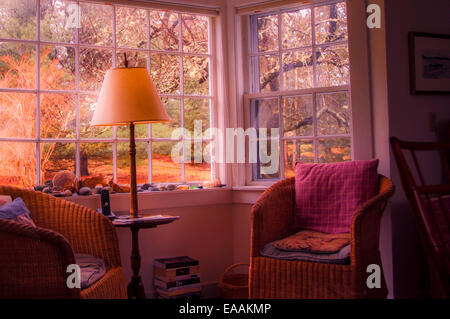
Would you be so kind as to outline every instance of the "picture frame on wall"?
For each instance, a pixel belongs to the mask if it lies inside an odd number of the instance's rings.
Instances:
[[[409,50],[410,72],[410,82],[411,94],[416,95],[426,94],[445,95],[450,94],[450,35],[436,34],[416,32],[409,32]]]

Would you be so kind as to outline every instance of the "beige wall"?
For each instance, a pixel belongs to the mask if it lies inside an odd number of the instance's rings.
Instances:
[[[204,204],[199,204],[199,199],[193,194],[189,194],[193,202],[186,199],[176,198],[181,194],[163,194],[146,194],[146,198],[140,197],[139,203],[140,211],[149,214],[165,214],[180,216],[179,220],[151,229],[144,229],[139,232],[139,241],[141,256],[141,274],[147,296],[152,296],[153,292],[152,282],[153,278],[152,264],[154,259],[184,255],[199,259],[201,271],[201,280],[205,295],[212,297],[217,296],[216,285],[218,280],[225,268],[234,263],[234,251],[235,247],[234,232],[235,217],[232,210],[231,197],[223,194],[228,192],[217,191],[222,195],[217,195],[217,192],[204,192],[200,197],[213,197],[217,204],[211,205],[206,199]],[[131,246],[131,232],[126,228],[117,228],[122,263],[124,267],[127,283],[130,279],[132,272],[130,264]],[[117,212],[129,206],[128,194],[113,194],[111,198],[111,205],[113,212]],[[70,200],[94,209],[99,208],[99,196],[79,197],[70,198]],[[238,237],[242,229],[237,228]],[[156,205],[154,198],[158,198]]]
[[[185,207],[173,208],[165,211],[165,213],[180,216],[180,219],[170,224],[160,226],[154,229],[140,230],[140,247],[142,264],[141,268],[142,280],[148,296],[152,294],[153,267],[152,263],[155,258],[160,258],[187,255],[200,261],[201,281],[207,295],[214,298],[215,292],[211,290],[210,284],[215,286],[220,276],[226,267],[234,263],[233,257],[232,218],[231,205],[216,205],[212,206]],[[128,282],[132,273],[129,258],[131,251],[131,235],[129,229],[117,229],[122,259],[122,263],[125,267],[125,274]],[[147,212],[158,214],[158,210]]]

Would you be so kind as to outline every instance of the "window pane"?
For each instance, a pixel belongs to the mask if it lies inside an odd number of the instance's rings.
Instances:
[[[209,58],[198,56],[184,56],[183,59],[184,81],[184,93],[188,94],[209,95]]]
[[[181,175],[181,165],[180,161],[181,148],[182,142],[152,142],[152,182],[158,183],[159,182],[179,182],[182,180]],[[180,146],[176,149],[180,151],[179,153],[175,151],[176,156],[173,160],[171,155],[172,151],[172,148],[177,147],[176,145]]]
[[[75,143],[40,143],[41,175],[41,184],[48,180],[52,180],[53,176],[58,172],[62,170],[68,170],[75,173]]]
[[[258,45],[258,51],[271,51],[278,50],[278,15],[273,15],[271,16],[257,17],[257,23]]]
[[[195,121],[201,121],[201,134],[210,127],[210,99],[184,99],[184,126],[190,133],[192,138],[194,138]]]
[[[35,143],[7,142],[0,142],[0,162],[2,163],[0,166],[0,185],[12,185],[24,187],[31,187],[36,185],[36,148]]]
[[[351,138],[329,138],[327,139],[319,139],[319,162],[324,163],[328,162],[332,162],[351,161]]]
[[[125,62],[124,64],[125,58],[124,53],[126,54],[126,58],[128,63],[128,67],[140,67],[147,68],[147,57],[148,57],[147,53],[139,51],[126,51],[120,50],[116,52],[116,66],[119,67],[125,67]]]
[[[111,50],[96,49],[80,48],[80,90],[99,90],[101,86],[104,76],[106,72],[112,65],[112,55]]]
[[[175,55],[165,54],[151,54],[151,75],[153,82],[154,82],[159,93],[176,94],[180,93],[180,60],[179,56]]]
[[[300,136],[310,136],[314,135],[313,124],[313,106],[312,95],[302,95],[304,96],[287,97],[283,99],[283,128],[285,137]]]
[[[204,16],[199,16],[182,14],[182,35],[183,51],[186,52],[204,53],[208,53],[208,18]]]
[[[148,137],[148,125],[146,124],[135,124],[135,138],[143,138]],[[128,138],[129,140],[130,134],[130,130],[129,126],[123,125],[119,126],[116,126],[117,130],[116,129],[117,137],[122,138]]]
[[[349,100],[347,91],[341,93],[321,94],[317,94],[317,107],[316,105],[317,112],[316,114],[317,118],[318,135],[345,134],[350,134],[351,111],[349,105]]]
[[[22,44],[16,43],[0,42],[0,88],[17,88],[32,89],[36,87],[36,49],[35,45]]]
[[[0,38],[23,39],[32,40],[36,38],[36,0],[23,0],[19,1],[15,0],[0,0],[0,15],[2,22],[0,25]]]
[[[283,75],[284,85],[285,89],[296,89],[313,88],[313,59],[311,50],[303,50],[301,51],[295,51],[283,54]]]
[[[93,114],[95,110],[97,99],[97,94],[81,94],[79,95],[80,129],[80,138],[112,138],[112,127],[104,126],[94,127],[96,126],[90,126]]]
[[[75,90],[75,50],[73,47],[55,46],[40,46],[40,89],[65,90]]]
[[[190,182],[201,181],[207,181],[211,180],[211,164],[210,166],[211,158],[211,147],[210,143],[204,142],[203,143],[199,141],[199,142],[191,144],[191,157],[190,161],[186,161],[185,167],[185,171],[186,181]]]
[[[147,48],[147,12],[146,10],[128,7],[116,7],[116,42],[118,47],[135,48]]]
[[[304,9],[296,11],[282,14],[282,38],[283,48],[295,48],[308,46],[312,45],[311,18],[311,9]]]
[[[279,128],[279,120],[278,99],[276,98],[269,99],[253,100],[251,104],[250,126],[258,130],[258,136],[260,136],[259,131],[261,129],[267,129],[267,136],[270,137],[276,132],[272,132],[271,128]],[[277,137],[276,134],[272,136]]]
[[[266,56],[253,57],[253,63],[256,64],[257,70],[259,70],[259,83],[256,84],[255,91],[258,92],[270,92],[279,90],[280,83],[279,72],[280,68],[280,64],[278,56],[270,55]],[[258,77],[254,79],[258,82]]]
[[[130,185],[130,165],[129,142],[120,142],[117,146],[117,183],[120,184]],[[148,182],[148,142],[136,142],[136,168],[137,184],[143,184]]]
[[[79,8],[76,2],[72,1],[54,0],[40,0],[40,39],[45,41],[60,42],[74,43],[77,30],[76,15]]]
[[[152,137],[159,138],[171,138],[172,136],[173,130],[180,127],[180,99],[166,98],[162,97],[161,99],[169,116],[171,119],[169,123],[156,123],[152,124]]]
[[[316,52],[317,62],[317,83],[318,87],[337,86],[349,84],[349,69],[350,65],[349,60],[349,54],[347,45],[340,45],[336,46],[332,46],[318,49]]]
[[[315,7],[315,25],[316,43],[318,44],[332,42],[342,40],[347,40],[347,17],[346,6],[345,2],[340,2],[340,3],[323,6]]]
[[[36,138],[35,128],[36,118],[36,95],[28,93],[0,93],[0,137],[4,138],[9,137]]]
[[[151,49],[162,50],[178,50],[179,42],[179,27],[178,14],[169,12],[155,11],[150,11],[151,26],[150,37],[151,45]]]
[[[296,162],[309,163],[313,163],[315,155],[314,152],[314,145],[312,140],[284,140],[284,174],[286,178],[295,176],[295,166]]]
[[[75,96],[67,94],[40,94],[40,121],[41,137],[46,138],[75,138],[76,128],[76,111]]]
[[[81,14],[81,27],[79,35],[80,39],[80,43],[86,44],[108,46],[112,45],[112,30],[113,8],[111,5],[103,5],[80,2]]]
[[[80,143],[80,176],[97,176],[101,175],[108,180],[113,180],[113,163],[112,144],[108,143]]]

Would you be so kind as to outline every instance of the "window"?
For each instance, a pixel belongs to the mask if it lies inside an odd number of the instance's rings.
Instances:
[[[208,16],[165,11],[158,11],[135,7],[77,1],[49,0],[0,0],[0,146],[0,184],[31,186],[51,179],[56,172],[65,169],[75,172],[77,177],[102,175],[119,183],[128,183],[129,169],[129,127],[90,127],[90,122],[104,75],[109,68],[123,65],[125,53],[130,66],[147,67],[172,121],[168,124],[136,125],[137,163],[137,183],[156,182],[177,182],[211,180],[212,168],[208,162],[172,162],[171,150],[178,143],[184,143],[185,134],[173,137],[173,131],[183,127],[192,132],[195,120],[201,119],[204,129],[209,128],[213,99],[211,85],[210,20]],[[186,158],[183,147],[179,158]]]
[[[251,84],[245,97],[250,127],[256,128],[259,156],[256,163],[252,164],[251,180],[268,180],[294,176],[294,167],[296,162],[331,162],[352,160],[352,139],[350,93],[350,70],[347,27],[346,1],[330,1],[325,5],[305,5],[298,8],[250,16],[249,75]],[[279,155],[279,165],[273,165],[273,157],[270,153]],[[272,162],[262,161],[260,157],[272,158]],[[267,134],[262,134],[260,128],[267,129]],[[265,147],[260,146],[264,142]]]

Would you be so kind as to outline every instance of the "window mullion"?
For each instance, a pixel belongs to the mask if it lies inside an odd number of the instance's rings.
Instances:
[[[148,161],[147,165],[148,173],[148,183],[152,183],[152,160],[153,156],[152,151],[152,124],[148,124],[147,129],[149,140],[148,138],[147,151],[147,157]],[[150,17],[150,10],[147,10],[147,35],[148,46],[147,57],[147,69],[150,75],[151,75],[151,23],[152,21]]]
[[[283,107],[282,102],[283,98],[281,95],[278,97],[279,117],[279,135],[278,139],[279,143],[279,169],[280,173],[279,177],[284,179],[284,169],[285,165],[284,164],[284,142],[282,139],[283,135],[284,137],[283,118]],[[273,152],[272,148],[271,150],[271,154]]]
[[[183,51],[182,32],[182,14],[178,14],[178,18],[180,22],[179,25],[179,37],[180,61],[180,91],[181,95],[180,106],[180,127],[182,128],[181,133],[181,141],[182,145],[181,150],[181,179],[183,183],[186,182],[185,173],[185,141],[184,126],[185,128],[184,121],[184,67],[184,63],[183,59],[184,55]]]
[[[75,174],[77,178],[80,178],[80,145],[79,141],[80,137],[80,107],[79,102],[80,98],[79,93],[79,81],[80,77],[79,70],[79,31],[78,27],[75,36],[75,44],[76,42],[75,49],[75,89],[77,93],[75,97],[76,109],[76,133],[75,140],[76,138],[75,145]],[[78,2],[78,10],[82,10],[81,9]],[[81,15],[81,11],[79,14]]]
[[[113,41],[112,63],[113,67],[117,67],[117,53],[116,32],[116,6],[112,6],[113,13],[112,16],[112,43]],[[117,126],[113,126],[113,142],[112,146],[113,156],[113,180],[116,184],[117,182]]]
[[[279,65],[279,69],[280,84],[279,91],[284,90],[284,78],[283,74],[284,72],[283,68],[282,53],[282,20],[281,13],[279,13],[278,16],[278,21],[279,19],[278,26],[278,49]]]
[[[314,152],[314,160],[317,164],[318,163],[319,155],[319,149],[318,151],[319,146],[317,125],[317,108],[316,97],[316,93],[313,93],[312,95],[313,111],[313,132],[314,136],[313,140]]]
[[[36,24],[37,30],[36,29],[37,38],[37,43],[35,47],[36,53],[36,89],[37,91],[35,96],[36,102],[36,130],[35,134],[37,142],[36,143],[36,152],[35,156],[36,164],[36,184],[41,184],[41,174],[40,151],[40,92],[39,94],[40,86],[40,46],[39,42],[40,38],[40,0],[37,0],[36,3],[37,7],[36,14],[36,20],[37,20]]]

